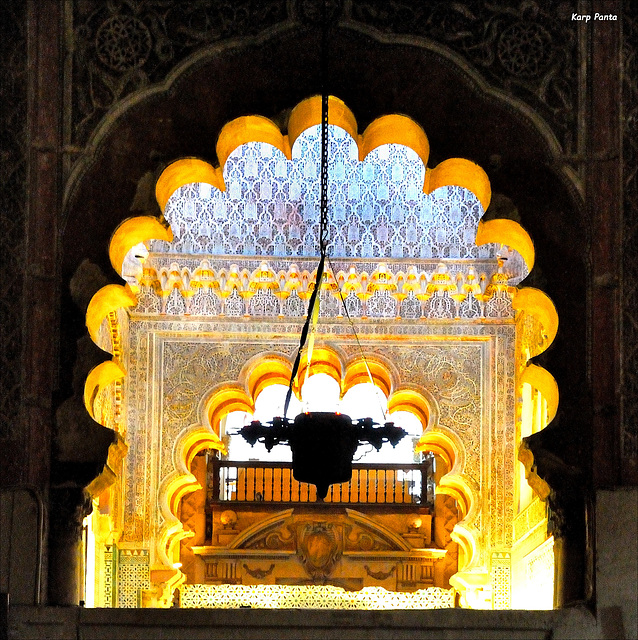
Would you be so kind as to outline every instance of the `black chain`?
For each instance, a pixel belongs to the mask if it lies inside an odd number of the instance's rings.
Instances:
[[[328,31],[327,0],[323,0],[322,7],[322,31],[321,54],[322,110],[321,135],[321,173],[320,196],[320,247],[321,255],[325,257],[327,247],[328,223],[328,118],[329,102],[327,86],[328,70]]]
[[[328,117],[329,103],[327,87],[328,67],[328,29],[327,0],[323,0],[322,7],[321,69],[322,110],[321,131],[321,164],[320,187],[320,228],[319,237],[320,259],[315,280],[315,286],[310,298],[306,320],[302,329],[299,346],[293,367],[284,406],[284,418],[286,418],[292,394],[294,380],[299,368],[303,349],[310,329],[314,309],[319,303],[319,294],[323,277],[328,241]]]

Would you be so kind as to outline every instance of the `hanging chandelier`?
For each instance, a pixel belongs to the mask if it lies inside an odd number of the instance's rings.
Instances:
[[[293,477],[300,482],[307,482],[316,486],[318,499],[322,501],[326,496],[331,484],[349,482],[352,476],[352,461],[359,444],[368,443],[379,450],[386,441],[395,446],[408,432],[388,421],[381,426],[368,417],[354,421],[346,414],[327,412],[305,412],[298,415],[292,420],[287,417],[294,381],[299,369],[302,353],[310,332],[311,336],[307,352],[307,373],[310,368],[314,338],[314,331],[319,315],[319,294],[327,257],[328,233],[328,123],[329,99],[327,89],[328,21],[327,12],[327,0],[322,2],[322,32],[321,55],[322,90],[320,209],[320,257],[313,290],[309,302],[307,317],[301,332],[300,342],[292,372],[284,406],[284,415],[264,424],[259,421],[254,421],[240,429],[240,434],[251,446],[259,442],[263,443],[269,452],[276,444],[286,444],[291,447]],[[350,316],[342,298],[346,315]]]

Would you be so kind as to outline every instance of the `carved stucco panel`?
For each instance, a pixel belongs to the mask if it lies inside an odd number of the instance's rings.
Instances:
[[[125,488],[125,520],[127,524],[122,534],[122,541],[127,542],[140,542],[146,537],[144,529],[147,522],[145,515],[148,511],[149,502],[148,493],[148,468],[146,464],[146,453],[148,449],[149,416],[148,395],[150,361],[149,356],[150,334],[143,330],[144,325],[149,323],[131,322],[129,326],[129,348],[124,350],[126,359],[125,366],[128,374],[124,379],[124,396],[126,401],[127,441],[129,448],[125,464],[125,476],[123,480]]]
[[[297,346],[298,322],[215,322],[148,320],[133,316],[130,326],[128,358],[127,403],[128,440],[126,514],[131,525],[124,534],[127,542],[151,541],[152,529],[162,524],[155,498],[162,481],[174,469],[173,446],[180,432],[201,419],[198,412],[200,401],[212,387],[221,382],[235,382],[246,362],[256,355],[274,350],[293,356]],[[451,326],[421,323],[362,324],[358,329],[366,353],[391,361],[398,372],[401,383],[422,385],[437,399],[440,424],[454,431],[462,441],[467,453],[463,474],[473,486],[488,488],[481,492],[481,514],[469,524],[480,535],[488,534],[491,545],[511,545],[511,513],[502,506],[513,500],[514,440],[514,326],[505,324]],[[319,339],[338,349],[348,358],[358,356],[359,350],[350,327],[343,323],[321,323],[318,329]]]
[[[419,385],[427,389],[437,401],[439,413],[438,427],[444,427],[457,434],[463,444],[466,454],[462,475],[476,488],[482,487],[491,474],[489,450],[489,435],[492,403],[482,401],[494,395],[489,389],[494,383],[489,366],[490,353],[493,349],[492,339],[461,343],[448,341],[404,344],[395,346],[383,345],[376,348],[376,352],[393,362],[399,371],[402,383]],[[465,525],[474,531],[477,540],[482,538],[493,517],[490,507],[491,495],[482,490],[479,497],[481,504],[477,512]],[[484,545],[480,545],[480,555],[484,554]],[[481,556],[479,563],[484,562]]]
[[[173,470],[172,446],[181,430],[198,421],[197,406],[207,390],[220,383],[237,381],[242,368],[250,358],[269,349],[266,343],[259,344],[223,340],[213,341],[209,338],[194,339],[160,336],[161,344],[160,362],[158,368],[161,372],[161,438],[167,442],[160,452],[161,464],[161,476],[164,477]]]

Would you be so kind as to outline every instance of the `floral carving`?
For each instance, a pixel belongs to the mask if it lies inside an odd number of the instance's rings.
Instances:
[[[275,563],[271,563],[268,569],[261,569],[257,567],[251,569],[248,565],[244,563],[243,566],[247,573],[253,577],[260,580],[266,577],[271,574],[275,567]]]
[[[382,581],[388,578],[394,574],[396,570],[396,565],[392,566],[388,571],[372,571],[368,565],[364,565],[364,568],[367,574],[374,579]]]
[[[382,33],[423,37],[448,47],[468,60],[495,86],[511,95],[524,100],[539,111],[553,127],[567,151],[571,150],[576,124],[574,105],[577,89],[577,32],[569,19],[569,5],[558,0],[521,2],[517,5],[501,0],[497,2],[415,2],[411,0],[393,0],[381,3],[370,0],[355,0],[351,3],[329,0],[328,5],[330,19],[376,29]],[[174,66],[198,50],[225,39],[253,35],[292,19],[315,25],[320,16],[321,4],[313,0],[267,0],[187,0],[169,4],[162,0],[130,0],[126,2],[73,3],[72,26],[74,37],[74,121],[76,141],[84,140],[106,111],[135,90],[162,80]]]
[[[98,29],[96,36],[96,51],[98,59],[107,67],[115,71],[122,72],[141,67],[147,60],[152,48],[152,40],[150,32],[142,20],[128,15],[116,15],[106,20]]]
[[[352,18],[385,33],[406,34],[424,37],[442,44],[460,54],[472,64],[495,86],[512,96],[523,100],[538,110],[551,125],[567,151],[572,150],[576,135],[576,115],[574,109],[578,88],[577,32],[570,19],[571,6],[559,0],[544,2],[531,1],[518,3],[482,0],[475,2],[413,2],[409,0],[395,0],[379,3],[369,0],[355,0],[352,5]]]
[[[107,110],[131,93],[152,83],[161,81],[176,64],[199,49],[223,39],[255,34],[286,19],[286,0],[186,0],[168,3],[164,0],[129,0],[125,2],[73,2],[73,11],[69,18],[73,32],[74,84],[73,118],[75,138],[79,142],[85,140]]]

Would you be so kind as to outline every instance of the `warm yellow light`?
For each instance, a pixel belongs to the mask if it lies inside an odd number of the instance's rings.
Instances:
[[[92,514],[84,518],[83,522],[83,526],[85,530],[85,535],[84,539],[85,551],[84,555],[86,562],[84,569],[84,603],[85,607],[95,607],[96,577],[96,542],[93,527],[93,521],[94,515]]]
[[[532,270],[535,259],[535,252],[533,243],[529,235],[522,226],[513,220],[505,219],[495,219],[484,222],[485,221],[479,221],[475,243],[479,246],[490,243],[497,243],[505,245],[519,253],[523,259],[527,267],[528,271]]]
[[[266,117],[252,115],[237,118],[226,124],[221,130],[216,147],[217,154],[220,166],[224,166],[229,156],[237,147],[250,142],[259,142],[266,143],[280,150],[287,158],[291,159],[290,146],[275,123]]]
[[[471,191],[477,197],[485,211],[489,206],[491,199],[491,188],[488,176],[480,166],[468,160],[460,158],[451,158],[442,162],[433,169],[426,172],[426,185],[424,189],[424,193],[432,193],[435,189],[445,186],[459,186]]]
[[[288,135],[291,148],[295,141],[302,132],[311,127],[321,124],[322,118],[322,96],[313,96],[301,102],[294,107],[291,113],[288,124]],[[344,102],[333,96],[329,96],[329,103],[328,122],[345,130],[354,140],[358,139],[356,119]]]
[[[553,536],[538,546],[525,557],[519,560],[520,567],[515,567],[514,575],[518,577],[512,582],[512,605],[514,609],[537,610],[553,610],[554,578],[554,554],[553,550],[554,540]]]
[[[374,149],[383,144],[399,144],[411,148],[421,159],[426,168],[423,191],[427,194],[442,186],[461,186],[475,194],[485,211],[489,207],[491,196],[491,187],[487,175],[480,166],[466,159],[454,158],[443,161],[433,169],[427,169],[429,154],[429,143],[423,128],[409,117],[398,114],[385,115],[373,121],[359,137],[358,126],[353,114],[343,101],[333,96],[329,96],[329,124],[343,128],[357,144],[361,161]],[[289,160],[294,142],[302,132],[321,123],[321,96],[313,96],[297,104],[291,113],[287,127],[288,135],[284,136],[274,122],[262,116],[244,116],[227,123],[221,131],[217,145],[217,153],[220,164],[218,168],[194,157],[178,160],[167,167],[159,178],[156,188],[156,198],[162,211],[174,191],[185,184],[196,182],[205,182],[223,191],[225,187],[223,180],[223,167],[230,153],[239,146],[251,142],[265,142],[280,150]]]
[[[530,287],[525,287],[517,291],[512,301],[512,305],[515,310],[530,314],[539,322],[542,328],[542,343],[538,345],[529,345],[530,349],[529,358],[533,357],[546,350],[552,343],[557,333],[559,321],[555,306],[549,297],[542,291],[538,289]]]
[[[124,377],[126,373],[119,363],[109,360],[98,365],[92,369],[86,379],[84,391],[84,403],[86,408],[90,415],[94,418],[94,402],[100,391],[111,383]]]
[[[176,189],[184,185],[198,182],[210,184],[221,191],[225,189],[221,169],[217,169],[208,163],[196,158],[184,158],[167,165],[157,182],[155,192],[157,202],[163,212],[170,197]]]
[[[122,307],[129,307],[137,304],[137,297],[126,287],[115,284],[110,284],[103,287],[96,292],[89,303],[86,314],[86,325],[92,340],[99,345],[99,330],[104,319],[111,313]]]
[[[384,144],[399,144],[409,147],[419,156],[426,167],[428,162],[430,149],[428,140],[424,130],[413,120],[409,117],[397,114],[392,114],[378,118],[368,125],[362,136],[360,151],[360,159],[362,160],[374,149]]]
[[[331,609],[353,609],[376,610],[409,609],[416,610],[450,608],[454,607],[454,590],[435,587],[430,587],[412,592],[400,592],[388,591],[381,587],[366,587],[358,591],[349,591],[342,588],[329,585],[243,585],[181,584],[180,589],[180,603],[183,608],[213,608],[224,609],[245,607],[265,609],[284,608],[288,609],[309,608],[325,608],[328,602]]]
[[[544,421],[543,428],[547,424],[552,421],[556,414],[559,401],[559,390],[555,379],[546,369],[534,364],[530,364],[526,368],[522,376],[522,382],[538,390],[546,404],[546,418]]]
[[[169,242],[173,240],[173,235],[170,228],[163,225],[158,218],[151,216],[138,216],[124,221],[117,227],[111,238],[109,245],[109,255],[112,266],[118,274],[122,276],[122,268],[124,260],[130,250],[137,245],[152,239],[163,240]]]

